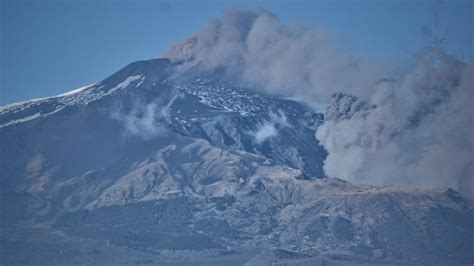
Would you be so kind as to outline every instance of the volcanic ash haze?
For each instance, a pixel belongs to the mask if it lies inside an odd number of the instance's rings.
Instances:
[[[467,195],[474,196],[474,110],[470,103],[474,101],[473,62],[463,62],[445,52],[439,47],[426,47],[411,58],[405,58],[403,64],[391,65],[360,54],[352,54],[324,32],[292,24],[281,24],[276,15],[264,10],[229,10],[221,17],[213,20],[200,32],[175,45],[162,56],[181,63],[180,71],[186,73],[222,71],[234,79],[269,93],[304,99],[313,105],[330,104],[334,107],[325,114],[329,118],[315,136],[329,153],[324,168],[327,176],[368,184],[428,187],[451,187]],[[359,105],[372,106],[359,110]],[[338,93],[349,94],[342,98]]]

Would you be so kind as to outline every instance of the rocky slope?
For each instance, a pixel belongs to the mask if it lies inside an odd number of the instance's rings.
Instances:
[[[123,248],[157,256],[152,261],[173,261],[174,252],[187,252],[198,261],[210,255],[214,264],[231,257],[236,264],[268,264],[277,262],[338,265],[350,262],[384,264],[468,264],[474,262],[474,203],[450,189],[424,190],[356,185],[341,180],[325,178],[322,166],[326,153],[313,135],[324,119],[323,115],[300,102],[264,94],[240,86],[216,74],[174,77],[176,66],[164,58],[133,63],[101,82],[58,96],[0,107],[0,188],[3,238],[1,243],[14,243],[14,232],[36,228],[42,234],[62,233],[68,243],[77,243],[77,238],[94,242],[107,254]],[[345,113],[343,100],[357,101],[349,96],[337,95],[327,114]],[[15,262],[16,245],[2,246],[2,261]],[[30,254],[32,262],[42,252],[57,252],[48,250]],[[52,237],[43,236],[38,242],[45,243]]]

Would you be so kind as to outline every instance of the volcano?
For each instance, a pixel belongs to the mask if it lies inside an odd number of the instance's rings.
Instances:
[[[409,264],[470,265],[474,260],[474,202],[451,189],[422,189],[360,185],[324,176],[323,166],[327,153],[315,137],[315,133],[324,122],[325,110],[316,110],[304,102],[265,93],[237,82],[219,72],[184,74],[178,71],[179,65],[165,58],[132,63],[104,80],[64,94],[0,107],[0,136],[1,262],[6,265],[29,264],[98,264],[102,265],[181,264],[269,265],[275,263],[306,265],[378,265]],[[357,101],[350,96],[338,94],[328,108],[333,116],[343,116],[349,103]]]

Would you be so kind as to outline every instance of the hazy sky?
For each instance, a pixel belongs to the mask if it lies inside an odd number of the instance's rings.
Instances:
[[[474,16],[473,1],[374,1],[365,0],[339,1],[193,1],[100,0],[93,1],[45,0],[0,0],[0,34],[0,105],[28,99],[55,95],[105,78],[130,62],[155,57],[183,38],[201,30],[208,20],[219,15],[225,8],[264,8],[278,15],[283,23],[298,23],[311,27],[318,27],[336,36],[345,46],[358,52],[384,60],[411,55],[435,39],[446,39],[442,43],[447,51],[465,60],[474,58],[472,29]]]

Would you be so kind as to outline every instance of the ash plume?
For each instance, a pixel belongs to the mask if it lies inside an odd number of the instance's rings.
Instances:
[[[396,185],[426,187],[451,187],[469,195],[474,195],[474,123],[473,61],[463,62],[443,51],[442,46],[430,46],[411,58],[407,58],[397,65],[389,65],[371,60],[369,56],[351,54],[325,32],[296,25],[280,23],[277,16],[264,10],[228,10],[222,17],[213,20],[200,32],[175,45],[162,56],[180,63],[179,73],[202,71],[206,72],[218,70],[244,84],[248,84],[269,93],[304,99],[315,104],[328,104],[325,123],[316,131],[316,137],[328,152],[325,167],[326,175],[362,183],[381,185]],[[270,126],[263,133],[276,134]],[[425,27],[423,33],[431,36],[432,31]]]

